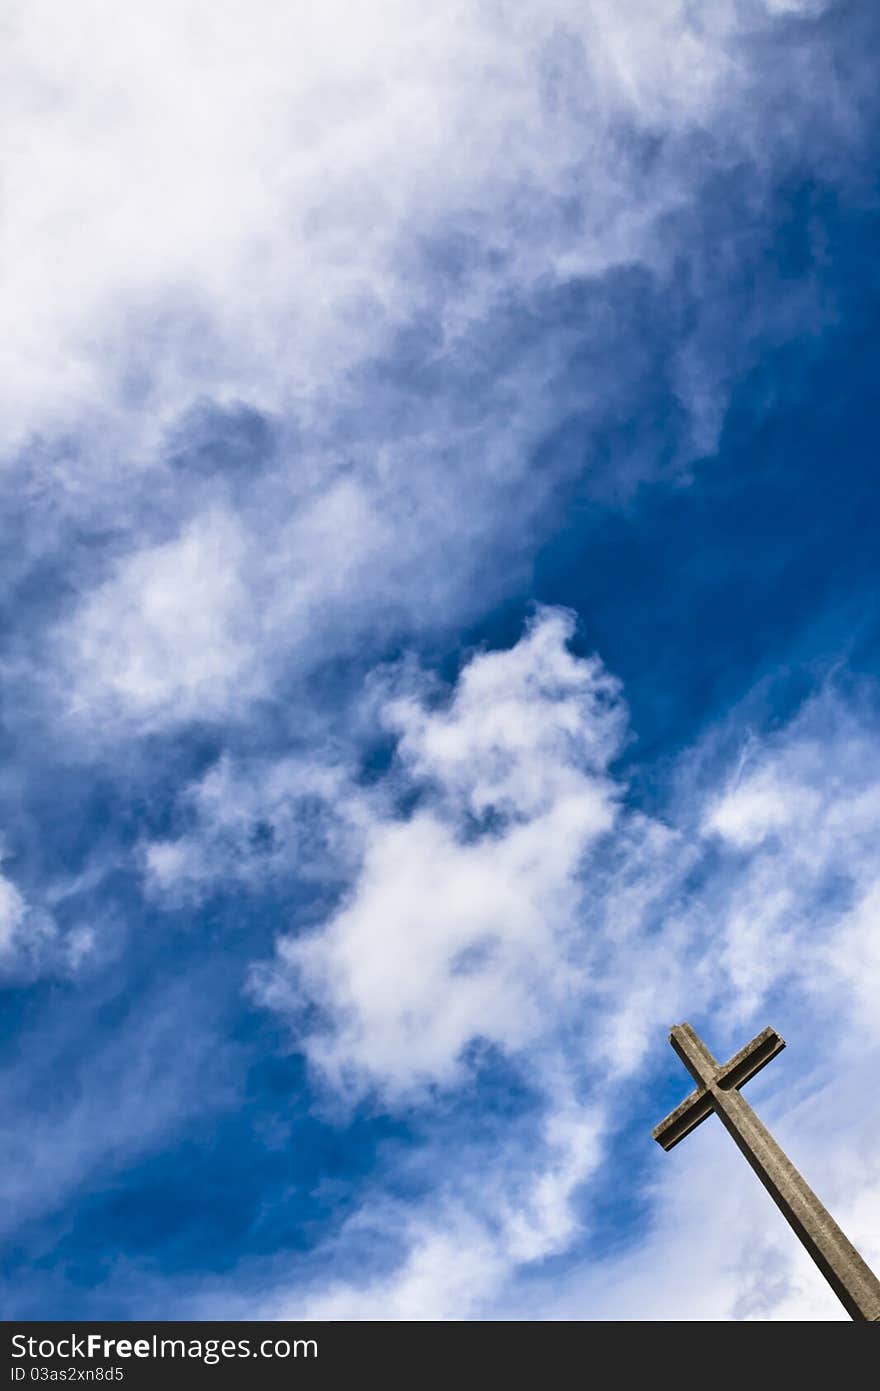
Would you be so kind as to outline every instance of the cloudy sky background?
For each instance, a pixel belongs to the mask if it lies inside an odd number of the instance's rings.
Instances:
[[[880,1117],[873,1106],[880,1041],[880,624],[877,605],[877,58],[880,18],[871,6],[815,0],[459,0],[449,4],[180,0],[133,10],[94,0],[11,4],[2,23],[2,720],[0,909],[3,1286],[6,1317],[209,1317],[845,1319],[845,1315],[717,1123],[666,1157],[649,1130],[690,1088],[665,1035],[687,1017],[724,1058],[770,1022],[790,1045],[747,1093],[868,1260],[880,1265]]]

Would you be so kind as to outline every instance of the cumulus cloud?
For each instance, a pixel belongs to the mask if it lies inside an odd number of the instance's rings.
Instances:
[[[351,1073],[394,1094],[431,1082],[454,1082],[465,1047],[478,1039],[516,1050],[534,1042],[576,989],[578,869],[588,848],[613,825],[615,806],[606,768],[620,746],[622,721],[616,685],[596,661],[575,660],[565,648],[573,620],[562,613],[540,615],[525,638],[508,652],[479,654],[467,665],[447,709],[430,712],[417,700],[398,698],[386,707],[386,721],[398,734],[400,771],[424,791],[417,807],[407,818],[378,818],[366,829],[362,866],[351,898],[319,933],[288,939],[280,947],[280,973],[263,981],[262,998],[280,1001],[292,987],[320,1003],[335,1025],[306,1044],[315,1064],[338,1082]]]

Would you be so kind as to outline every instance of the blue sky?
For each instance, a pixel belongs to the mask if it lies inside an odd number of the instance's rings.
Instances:
[[[806,0],[402,4],[155,4],[135,21],[100,1],[32,0],[16,10],[4,41],[8,199],[3,387],[2,726],[0,913],[3,1306],[9,1317],[190,1317],[834,1319],[845,1316],[717,1125],[664,1157],[649,1131],[689,1088],[666,1031],[685,1017],[725,1056],[770,1022],[790,1047],[749,1089],[752,1099],[867,1258],[880,1262],[880,1132],[863,1104],[876,1079],[880,974],[880,726],[877,531],[876,17],[870,6]]]

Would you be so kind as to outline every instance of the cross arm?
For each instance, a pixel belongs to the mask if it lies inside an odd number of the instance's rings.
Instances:
[[[689,1023],[672,1026],[669,1037],[671,1045],[697,1084],[705,1087],[713,1080],[718,1070],[718,1063],[714,1057]]]
[[[661,1146],[667,1152],[682,1140],[711,1114],[714,1109],[710,1092],[701,1087],[694,1091],[662,1121],[652,1130],[652,1136]]]
[[[725,1064],[719,1071],[715,1079],[716,1085],[724,1090],[739,1089],[785,1048],[785,1041],[773,1028],[769,1027],[763,1030]]]

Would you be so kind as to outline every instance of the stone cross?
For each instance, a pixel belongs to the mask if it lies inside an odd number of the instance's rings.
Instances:
[[[696,1089],[652,1131],[653,1137],[668,1152],[712,1113],[716,1113],[851,1316],[855,1320],[880,1320],[880,1283],[740,1093],[740,1088],[786,1046],[783,1039],[771,1028],[766,1028],[725,1064],[720,1066],[689,1023],[673,1026],[669,1041],[697,1084]]]

